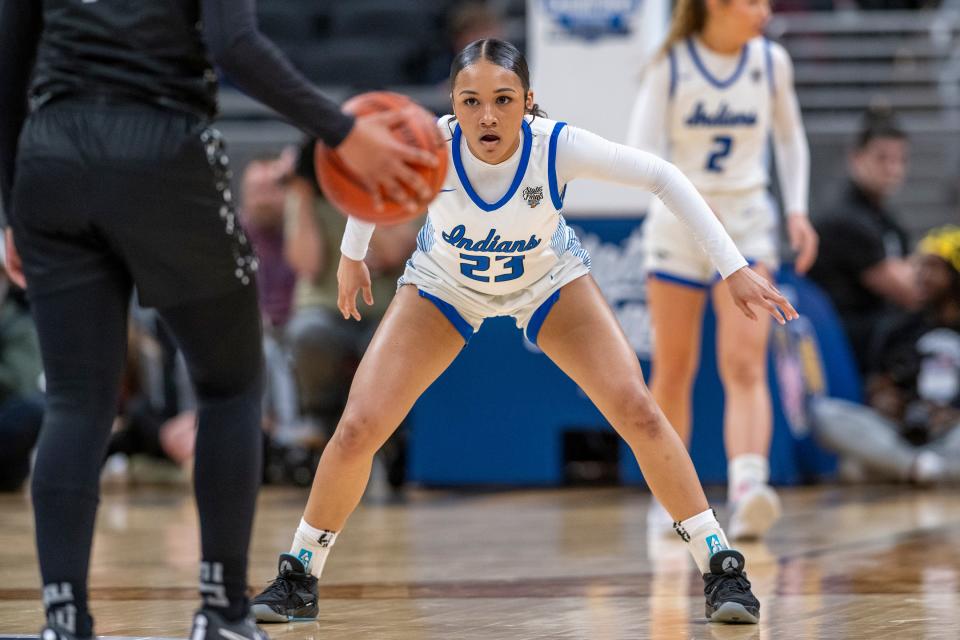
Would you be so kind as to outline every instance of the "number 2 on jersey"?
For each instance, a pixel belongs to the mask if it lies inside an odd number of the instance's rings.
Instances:
[[[706,170],[713,172],[721,172],[725,169],[721,165],[721,161],[725,159],[731,153],[733,140],[730,136],[719,135],[714,137],[712,142],[714,146],[710,154],[707,159]]]
[[[490,270],[491,262],[488,256],[480,255],[460,254],[461,262],[460,269],[462,274],[474,280],[482,282],[490,282],[490,277],[479,274]],[[496,256],[495,261],[504,263],[503,266],[510,270],[494,277],[494,282],[503,282],[513,280],[522,276],[524,272],[524,255],[515,256]]]

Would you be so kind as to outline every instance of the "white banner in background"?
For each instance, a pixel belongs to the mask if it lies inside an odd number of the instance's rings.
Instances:
[[[638,89],[641,69],[663,40],[669,16],[668,0],[528,0],[528,49],[531,62],[532,84],[536,100],[551,117],[591,131],[615,142],[624,142],[630,113]],[[578,181],[567,193],[564,214],[609,216],[614,215],[635,216],[640,213],[632,203],[637,190],[591,181]]]

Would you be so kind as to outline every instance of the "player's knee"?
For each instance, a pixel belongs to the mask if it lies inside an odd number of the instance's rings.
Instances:
[[[725,386],[742,387],[751,387],[765,382],[765,362],[763,357],[756,357],[752,354],[742,353],[726,353],[721,357],[720,372]]]
[[[664,385],[668,388],[682,391],[692,387],[698,365],[696,353],[688,352],[673,356],[656,360],[653,369],[653,378],[658,385]]]
[[[366,412],[356,412],[347,410],[344,414],[339,423],[330,444],[335,446],[340,453],[348,457],[364,457],[373,456],[380,444],[379,430],[379,421],[373,416]]]
[[[199,404],[220,402],[241,396],[253,395],[259,397],[263,392],[266,375],[262,352],[258,349],[254,354],[228,362],[219,363],[214,366],[191,368],[191,376],[196,389]]]
[[[625,418],[623,428],[629,431],[627,440],[637,437],[645,439],[660,438],[663,434],[663,429],[669,426],[664,419],[652,395],[644,385],[624,390],[621,394]]]

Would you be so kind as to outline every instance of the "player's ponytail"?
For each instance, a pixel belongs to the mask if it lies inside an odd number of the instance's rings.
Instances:
[[[478,40],[471,43],[456,55],[451,65],[450,78],[450,88],[452,93],[454,83],[459,72],[480,60],[485,60],[511,71],[519,77],[525,96],[530,88],[530,77],[528,64],[522,53],[511,43],[497,39],[492,38]],[[547,117],[545,113],[538,104],[534,104],[527,112],[535,117]]]
[[[706,0],[677,0],[667,37],[662,50],[665,52],[676,43],[702,31],[706,23],[707,13]]]

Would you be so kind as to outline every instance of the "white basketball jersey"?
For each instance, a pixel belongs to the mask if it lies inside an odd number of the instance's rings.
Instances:
[[[772,64],[769,41],[759,36],[744,45],[734,70],[723,77],[717,77],[703,59],[711,54],[691,38],[675,44],[667,53],[671,72],[668,140],[670,160],[682,170],[701,192],[729,192],[765,187],[768,181],[767,144],[771,126],[773,91]]]
[[[437,123],[446,136],[453,130],[450,146],[449,169],[442,190],[429,206],[427,220],[418,237],[418,250],[413,259],[415,265],[419,255],[426,255],[459,285],[490,295],[504,295],[523,289],[545,276],[566,251],[578,252],[589,267],[588,257],[560,214],[566,185],[558,184],[555,166],[557,138],[565,124],[539,117],[523,121],[519,165],[504,168],[515,172],[507,190],[495,201],[487,202],[474,190],[464,167],[464,155],[471,153],[462,137],[459,125],[449,115]]]

